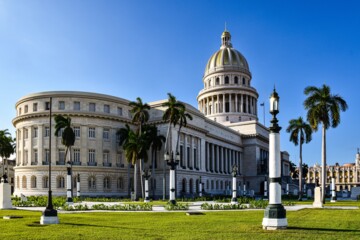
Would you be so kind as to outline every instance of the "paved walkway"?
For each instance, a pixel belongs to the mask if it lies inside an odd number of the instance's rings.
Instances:
[[[184,211],[190,211],[251,211],[255,210],[259,211],[264,209],[252,209],[230,210],[203,210],[201,209],[201,205],[206,202],[194,202],[189,204],[189,210]],[[119,202],[92,202],[84,201],[80,203],[76,203],[73,205],[77,205],[81,204],[84,205],[86,204],[89,208],[90,207],[97,204],[103,204],[109,206],[113,205],[124,204],[125,203]],[[303,205],[285,206],[286,211],[297,211],[302,209],[313,208],[315,208],[310,204],[306,205]],[[359,207],[353,206],[325,206],[322,208],[327,209],[359,209]],[[44,211],[45,207],[14,207],[17,209],[23,210],[38,211]],[[154,205],[153,208],[154,209],[150,212],[174,212],[165,210],[164,206],[160,205]],[[65,211],[59,210],[60,213],[69,213],[82,212],[80,211]],[[212,204],[230,204],[228,203],[219,203],[212,201],[208,201],[205,203]],[[90,210],[92,211],[103,212],[105,211],[97,210]],[[83,211],[86,212],[90,212],[88,211]],[[125,211],[128,212],[130,211]]]

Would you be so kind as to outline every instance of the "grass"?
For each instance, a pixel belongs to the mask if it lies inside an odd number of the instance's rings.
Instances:
[[[203,215],[186,216],[185,212],[151,212],[147,213],[111,212],[102,213],[98,212],[59,214],[60,224],[56,225],[39,225],[41,212],[14,210],[0,210],[0,239],[129,239],[205,239],[249,239],[253,240],[262,239],[360,239],[360,210],[311,209],[306,209],[298,211],[288,211],[287,216],[289,225],[287,230],[271,231],[263,230],[261,224],[264,212],[263,210],[251,211],[231,211],[207,212]],[[1,218],[6,215],[22,216],[24,218],[5,220]]]

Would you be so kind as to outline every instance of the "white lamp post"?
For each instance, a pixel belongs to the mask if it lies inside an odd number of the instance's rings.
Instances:
[[[67,204],[73,204],[72,194],[71,192],[72,190],[71,186],[72,182],[71,175],[71,163],[69,160],[67,163],[67,200]]]
[[[199,182],[199,197],[202,197],[202,186],[201,177],[200,175]]]
[[[331,183],[331,191],[332,193],[331,202],[336,202],[337,199],[336,194],[335,182],[335,178],[334,177],[330,180],[332,180]]]
[[[80,197],[81,196],[80,187],[80,174],[77,174],[77,183],[76,188],[77,186],[77,197]]]
[[[269,206],[265,209],[263,221],[262,220],[263,229],[270,230],[284,229],[288,226],[286,215],[286,211],[282,204],[281,199],[281,170],[280,147],[280,133],[281,128],[278,123],[276,116],[279,112],[279,97],[277,93],[274,88],[274,90],[270,98],[270,112],[273,116],[271,122],[269,138],[269,201]]]
[[[237,183],[236,178],[238,169],[236,164],[234,164],[232,168],[232,195],[231,204],[238,204],[237,197],[237,191],[236,186],[237,188]]]
[[[164,155],[164,159],[167,163],[168,166],[170,166],[170,197],[169,202],[173,204],[176,204],[175,195],[175,171],[176,167],[179,163],[180,159],[180,154],[177,152],[174,160],[174,155],[172,151],[170,156],[168,152],[167,151]]]
[[[146,170],[142,172],[142,174],[145,179],[145,197],[144,202],[150,202],[149,193],[149,186],[148,181],[151,176],[151,170],[150,172],[147,168]]]

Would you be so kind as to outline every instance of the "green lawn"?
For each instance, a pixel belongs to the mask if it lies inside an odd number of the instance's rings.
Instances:
[[[287,214],[289,226],[287,230],[271,231],[262,230],[261,224],[264,211],[236,211],[206,212],[202,215],[187,216],[184,212],[169,212],[161,213],[155,212],[139,213],[129,212],[81,213],[59,214],[60,224],[56,225],[39,225],[41,213],[28,211],[14,210],[0,210],[0,239],[120,239],[211,239],[248,239],[252,240],[257,239],[360,239],[360,210],[305,209],[298,211],[288,211]],[[5,220],[1,217],[5,215],[13,215],[22,216],[24,218]]]

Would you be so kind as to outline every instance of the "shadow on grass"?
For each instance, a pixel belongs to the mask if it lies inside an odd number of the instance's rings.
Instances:
[[[41,222],[32,222],[34,223],[27,224],[27,226],[32,227],[44,227],[49,226],[44,224],[45,225],[41,224],[39,223]]]
[[[292,230],[298,230],[315,231],[323,231],[340,232],[349,232],[360,233],[360,230],[343,229],[326,228],[315,228],[299,227],[287,227],[287,229]]]

